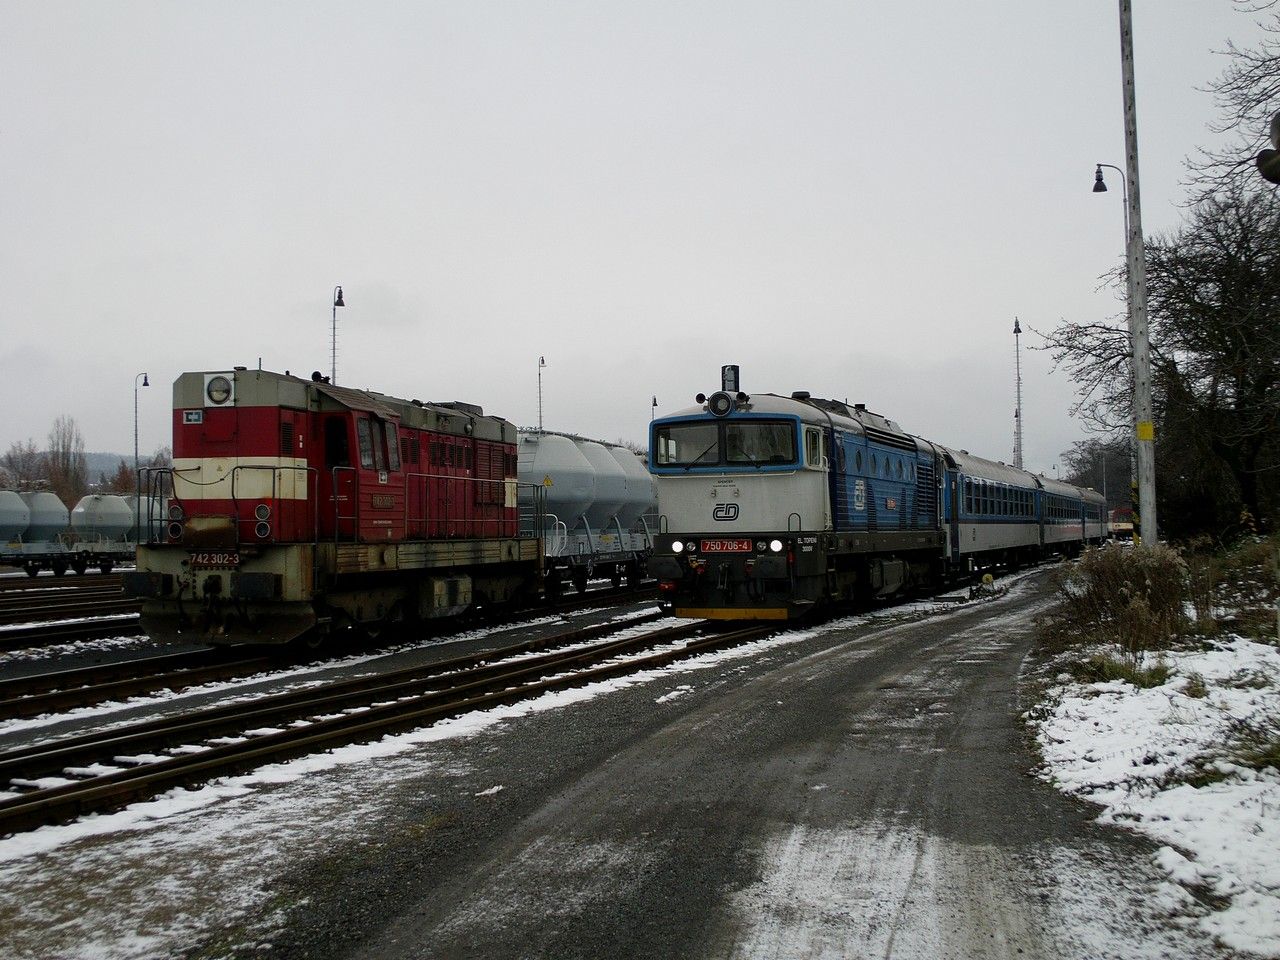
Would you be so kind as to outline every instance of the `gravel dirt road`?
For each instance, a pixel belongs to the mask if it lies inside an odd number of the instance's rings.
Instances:
[[[804,632],[756,657],[674,674],[505,724],[501,733],[435,744],[433,762],[453,775],[402,783],[396,804],[371,815],[371,842],[304,865],[274,884],[277,925],[260,956],[394,958],[446,957],[1057,958],[1220,956],[1218,950],[1157,914],[1149,847],[1131,835],[1092,824],[1089,810],[1027,774],[1033,763],[1018,716],[1020,671],[1032,646],[1033,619],[1046,607],[1043,575],[1024,580],[1004,598],[921,619],[849,619]]]

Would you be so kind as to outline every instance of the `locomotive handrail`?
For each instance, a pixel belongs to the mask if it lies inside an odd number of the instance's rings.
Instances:
[[[343,520],[350,520],[352,524],[351,542],[357,542],[359,537],[358,509],[359,505],[359,474],[355,467],[347,466],[333,466],[331,470],[331,492],[333,501],[334,515],[333,542],[336,544],[342,542],[341,527]],[[341,472],[350,472],[352,476],[352,492],[351,501],[356,512],[344,517],[340,512],[340,501],[338,495],[338,480]]]
[[[544,549],[546,556],[557,557],[562,555],[568,541],[568,529],[566,524],[553,513],[543,513],[543,524],[530,523],[526,525],[523,513],[521,519],[521,528],[522,532],[527,529],[530,536],[541,534],[544,541]]]
[[[171,502],[185,512],[182,501],[177,495],[174,481],[175,467],[148,467],[140,469],[139,474],[142,481],[138,486],[145,487],[146,495],[150,505],[154,505],[157,501],[163,503],[166,489]],[[144,542],[140,502],[138,503],[137,532],[137,543],[149,543],[164,542],[165,524],[169,517],[163,512],[157,517],[149,507],[146,520],[146,537]]]

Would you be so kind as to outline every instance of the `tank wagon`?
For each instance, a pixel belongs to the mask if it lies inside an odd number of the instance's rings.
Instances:
[[[427,403],[333,385],[316,373],[308,380],[281,373],[237,367],[231,370],[183,373],[173,384],[173,468],[143,471],[149,496],[172,484],[166,520],[143,533],[136,572],[125,576],[126,591],[143,599],[142,621],[153,638],[228,643],[282,643],[350,627],[374,629],[387,622],[454,615],[474,606],[502,604],[537,592],[542,565],[540,539],[519,532],[516,426],[467,402]],[[531,499],[531,524],[542,526],[539,494]]]
[[[809,393],[747,395],[738,389],[738,368],[723,367],[721,391],[696,397],[697,405],[652,422],[649,465],[658,486],[658,527],[648,571],[658,580],[662,602],[678,615],[726,619],[788,619],[833,601],[891,595],[919,585],[944,583],[996,565],[1014,566],[1056,554],[1073,553],[1106,537],[1105,500],[1098,494],[908,434],[895,422],[860,405],[812,397]]]
[[[55,494],[45,491],[24,493],[0,492],[0,563],[20,567],[33,577],[45,568],[60,576],[71,570],[82,575],[92,566],[109,573],[116,563],[133,561],[135,554],[135,540],[131,533],[136,525],[131,504],[132,499],[113,495],[91,494],[85,497],[70,511]]]
[[[633,583],[642,575],[650,552],[656,505],[655,485],[644,463],[627,448],[551,431],[523,430],[519,432],[518,455],[522,528],[544,539],[544,589],[550,596],[558,593],[566,581],[584,592],[588,579],[598,576],[609,577],[618,586],[624,578]],[[541,508],[542,529],[535,529],[534,517]]]

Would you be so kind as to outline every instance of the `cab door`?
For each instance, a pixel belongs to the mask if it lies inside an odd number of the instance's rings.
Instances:
[[[326,414],[318,421],[321,432],[319,439],[323,446],[322,469],[318,471],[317,486],[318,531],[321,539],[355,540],[356,531],[357,501],[357,473],[352,454],[354,448],[353,423],[349,413]]]
[[[400,457],[397,423],[363,412],[355,412],[355,421],[357,445],[359,453],[356,496],[358,516],[356,526],[360,540],[367,542],[403,541],[405,534],[405,501],[404,479]]]

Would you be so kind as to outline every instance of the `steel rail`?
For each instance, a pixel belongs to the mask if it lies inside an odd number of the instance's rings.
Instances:
[[[496,663],[476,662],[502,654],[515,658],[541,644],[564,644],[581,631],[395,674],[396,682],[377,684],[378,678],[367,678],[282,696],[291,703],[241,705],[238,717],[228,708],[214,708],[224,715],[196,723],[187,718],[159,722],[154,735],[116,731],[92,745],[65,742],[46,748],[35,747],[0,755],[0,775],[31,781],[63,771],[68,766],[110,761],[119,766],[122,751],[187,746],[195,735],[206,739],[235,728],[241,737],[260,724],[290,722],[289,728],[271,730],[244,742],[227,743],[166,757],[85,781],[44,788],[0,803],[0,833],[73,818],[89,811],[119,806],[172,787],[335,746],[416,727],[473,710],[513,702],[538,693],[630,673],[771,633],[778,625],[759,626],[700,639],[679,647],[619,660],[622,654],[697,631],[706,625],[696,622],[591,647]],[[322,716],[304,724],[288,719],[319,712]],[[363,683],[367,689],[333,691]],[[634,623],[607,626],[614,633]],[[402,676],[415,671],[423,674],[414,680]],[[457,667],[468,661],[476,663],[467,671]]]

